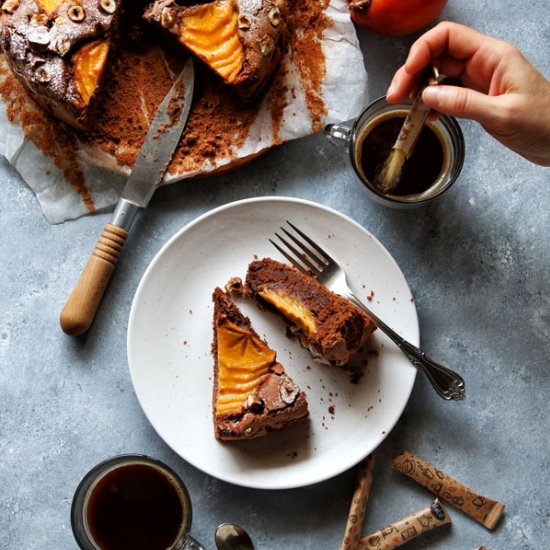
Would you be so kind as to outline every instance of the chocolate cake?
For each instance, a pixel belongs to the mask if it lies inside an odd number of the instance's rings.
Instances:
[[[15,72],[23,81],[36,101],[58,118],[76,127],[86,126],[91,117],[101,86],[101,81],[104,74],[117,32],[121,0],[4,0],[0,17],[2,47],[11,60]]]
[[[220,288],[216,288],[212,297],[214,304],[214,338],[212,348],[215,361],[214,372],[213,410],[215,437],[220,440],[233,440],[259,438],[274,430],[280,430],[309,414],[305,395],[285,372],[284,368],[276,359],[276,352],[270,349],[252,328],[250,321]]]
[[[56,117],[78,128],[86,128],[93,117],[94,106],[100,103],[101,83],[118,40],[119,21],[123,8],[132,12],[146,9],[143,2],[116,0],[4,0],[0,14],[2,48],[11,60],[15,72],[23,81],[36,101]],[[257,96],[279,62],[286,37],[286,0],[218,0],[206,3],[192,2],[182,5],[174,0],[158,0],[150,5],[144,16],[149,21],[154,22],[176,34],[180,42],[218,74],[224,82],[236,90],[242,99],[250,100]],[[144,40],[153,39],[151,34],[144,36]]]
[[[298,335],[301,345],[309,350],[316,361],[343,367],[365,342],[376,327],[371,319],[345,299],[329,290],[311,277],[292,267],[269,258],[251,262],[248,268],[245,285],[246,292],[260,304],[273,308],[284,316],[291,325],[291,331]]]
[[[243,100],[250,100],[256,97],[279,62],[286,39],[287,27],[287,0],[216,0],[212,2],[165,0],[157,0],[150,5],[145,14],[146,19],[157,23],[175,35],[181,43],[219,75],[223,81],[234,89]]]

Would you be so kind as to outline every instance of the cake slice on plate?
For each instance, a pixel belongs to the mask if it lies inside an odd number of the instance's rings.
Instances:
[[[118,25],[120,10],[120,0],[4,0],[0,13],[1,45],[11,62],[15,72],[26,85],[35,101],[58,118],[76,127],[85,127],[93,115],[93,108],[100,93],[102,81]]]
[[[265,341],[261,339],[251,326],[251,322],[220,288],[216,288],[212,297],[214,304],[214,338],[212,348],[214,363],[213,413],[216,439],[222,440],[252,439],[263,436],[274,430],[280,430],[309,415],[306,396],[286,373],[284,367],[276,360],[276,352],[268,347]]]
[[[216,0],[212,2],[164,0],[157,0],[150,5],[145,14],[146,20],[157,23],[175,35],[181,43],[213,70],[225,83],[231,87],[245,100],[252,100],[258,95],[279,62],[286,40],[287,25],[286,20],[287,0]]]
[[[272,307],[286,318],[291,326],[291,331],[297,334],[303,347],[309,349],[316,361],[344,367],[376,328],[373,320],[345,299],[331,291],[311,277],[292,267],[269,258],[265,258],[251,263],[248,268],[245,285],[246,292],[260,304]]]

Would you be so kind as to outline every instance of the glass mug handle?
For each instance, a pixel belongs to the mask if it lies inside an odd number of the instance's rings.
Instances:
[[[174,545],[173,550],[205,550],[203,546],[201,545],[193,538],[188,534],[187,534]]]
[[[331,124],[327,125],[324,129],[324,134],[332,144],[338,147],[343,148],[348,152],[351,140],[352,127],[348,126],[344,123],[339,124]]]

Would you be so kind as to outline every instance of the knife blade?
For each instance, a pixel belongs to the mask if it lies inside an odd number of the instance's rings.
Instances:
[[[189,58],[177,79],[161,103],[152,121],[131,173],[124,187],[111,219],[105,226],[101,235],[73,290],[63,308],[60,317],[61,328],[65,333],[75,336],[83,334],[88,330],[92,323],[129,232],[138,211],[146,207],[162,180],[183,132],[189,115],[194,89],[194,62]]]

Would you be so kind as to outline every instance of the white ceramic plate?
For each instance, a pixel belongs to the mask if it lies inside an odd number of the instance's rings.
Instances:
[[[214,477],[243,486],[268,489],[294,488],[325,480],[352,467],[379,445],[397,422],[409,398],[417,371],[380,330],[372,336],[365,352],[356,359],[362,363],[369,360],[358,383],[351,383],[348,376],[338,368],[315,364],[308,353],[286,335],[284,323],[273,313],[262,311],[244,299],[239,299],[238,304],[251,319],[256,330],[278,354],[278,359],[308,396],[310,418],[282,431],[254,441],[221,443],[215,440],[212,419],[212,292],[216,286],[223,287],[231,276],[244,277],[248,265],[253,259],[267,256],[283,260],[268,240],[285,220],[290,220],[327,248],[349,271],[351,284],[361,298],[383,319],[405,338],[418,346],[419,334],[416,311],[408,285],[398,266],[383,246],[364,228],[338,212],[311,202],[286,198],[260,198],[236,202],[213,210],[184,227],[163,246],[144,274],[133,301],[128,328],[128,353],[131,378],[141,406],[155,429],[168,445],[185,460]]]

